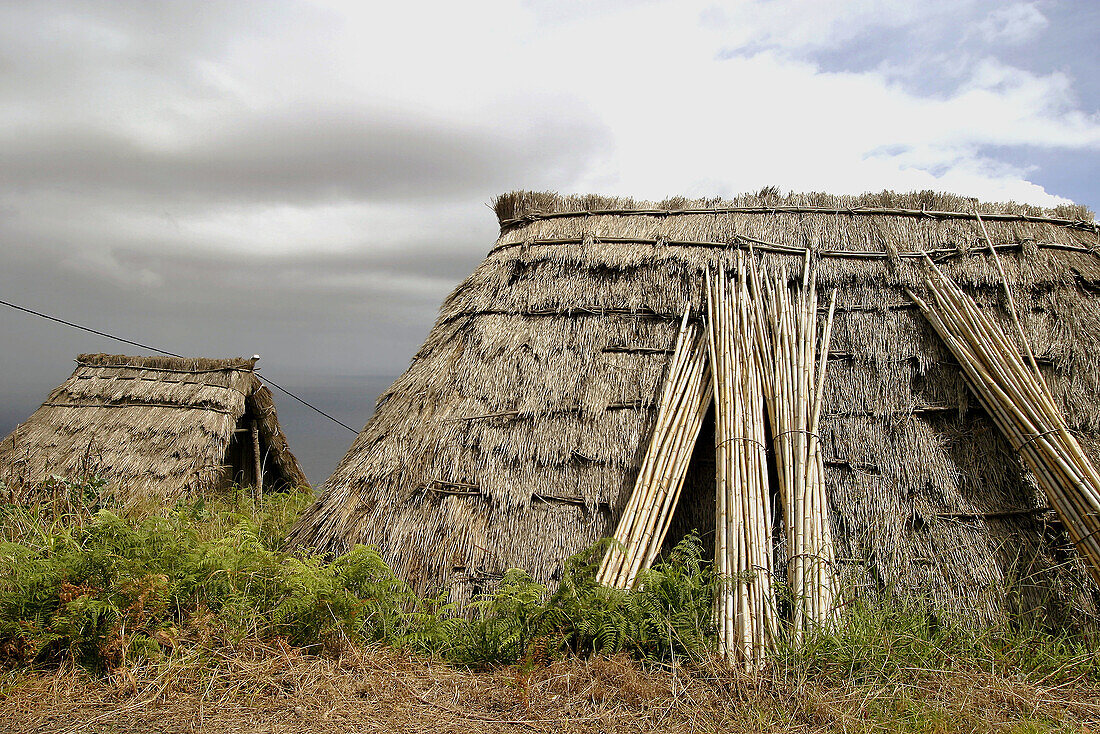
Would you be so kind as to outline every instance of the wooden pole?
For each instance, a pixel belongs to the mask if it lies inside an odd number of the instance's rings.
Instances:
[[[649,443],[631,495],[613,537],[620,546],[610,548],[603,561],[597,578],[602,584],[617,585],[622,566],[628,559],[632,543],[636,535],[636,524],[645,511],[644,502],[650,491],[650,480],[664,435],[664,426],[669,420],[669,408],[675,388],[675,384],[680,378],[680,367],[684,358],[684,342],[690,311],[689,305],[685,310],[676,339],[674,351],[666,376],[654,427],[651,431]]]
[[[259,432],[257,423],[254,418],[251,422],[251,432],[254,466],[254,491],[258,500],[262,501],[263,491],[263,464],[260,446]]]
[[[787,271],[781,268],[763,277],[750,261],[764,398],[771,420],[788,561],[787,577],[791,598],[790,632],[797,641],[808,628],[825,623],[834,618],[834,555],[819,435],[820,416],[824,399],[825,372],[835,310],[835,292],[831,299],[824,326],[819,335],[817,311],[818,299],[816,275],[807,254],[799,281],[792,283]]]
[[[770,498],[765,441],[764,415],[766,395],[761,347],[767,336],[758,331],[755,302],[749,287],[752,276],[752,264],[739,252],[735,261],[737,277],[731,278],[725,264],[707,279],[708,342],[710,346],[715,402],[716,474],[716,567],[724,582],[716,599],[720,652],[730,662],[749,672],[759,670],[777,634],[776,606],[774,596]]]

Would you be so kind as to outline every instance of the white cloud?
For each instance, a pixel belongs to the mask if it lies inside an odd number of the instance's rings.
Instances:
[[[580,21],[536,40],[536,53],[564,46],[567,37],[577,52],[554,60],[565,79],[575,80],[600,68],[599,82],[583,86],[585,102],[614,133],[614,151],[608,166],[592,169],[572,187],[654,197],[670,194],[729,194],[773,183],[788,189],[851,192],[882,189],[946,188],[985,198],[1009,197],[1047,204],[1061,201],[1026,180],[1026,171],[999,165],[980,151],[998,145],[1100,148],[1100,120],[1071,108],[1067,77],[1061,74],[1033,75],[985,58],[968,71],[968,82],[952,94],[924,97],[899,89],[884,72],[822,73],[813,63],[770,51],[736,54],[720,61],[714,57],[727,41],[722,29],[707,19],[712,12],[699,7],[704,23],[696,25],[682,2],[648,6],[644,12]],[[816,10],[820,3],[774,2],[752,5],[735,2],[727,12],[728,27],[755,22],[777,30],[789,16],[799,29],[822,23],[822,36],[832,36],[831,11]],[[890,3],[850,3],[847,10],[866,5],[877,22],[906,22],[912,12]],[[900,145],[905,154],[869,153]],[[757,9],[771,16],[749,20]]]
[[[733,0],[711,5],[702,12],[704,20],[722,30],[726,47],[770,47],[801,55],[812,52],[839,48],[869,33],[918,25],[939,30],[969,15],[979,0],[866,0]]]
[[[999,7],[988,14],[978,26],[978,31],[988,43],[1018,44],[1033,39],[1050,23],[1034,2],[1016,2],[1004,7]]]

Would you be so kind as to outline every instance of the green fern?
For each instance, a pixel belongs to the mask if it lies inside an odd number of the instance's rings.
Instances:
[[[378,643],[472,667],[515,664],[531,668],[565,656],[626,653],[645,661],[671,662],[707,658],[714,649],[713,600],[718,583],[697,535],[688,535],[628,591],[607,588],[596,582],[599,561],[611,541],[603,541],[564,562],[559,584],[552,590],[521,570],[508,571],[496,590],[461,611],[445,595],[419,596],[395,575],[375,549],[359,546],[339,558],[289,554],[280,549],[280,536],[305,504],[300,496],[271,495],[259,503],[244,492],[232,497],[180,505],[162,515],[132,521],[95,504],[74,508],[0,506],[0,662],[73,662],[104,671],[131,661],[163,654],[178,636],[196,635],[208,644],[277,639],[312,651],[337,650],[351,644]],[[994,627],[977,634],[909,603],[895,601],[846,607],[844,623],[794,642],[782,640],[772,659],[776,666],[809,674],[880,680],[920,665],[949,665],[958,660],[979,661],[982,670],[1018,665],[1021,669],[1054,670],[1068,663],[1100,676],[1100,655],[1091,636],[1061,631],[1054,634],[1024,625]],[[100,491],[70,489],[65,502],[102,502]]]

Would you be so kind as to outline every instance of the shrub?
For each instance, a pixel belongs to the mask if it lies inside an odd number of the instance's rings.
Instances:
[[[0,661],[28,664],[73,661],[93,669],[111,670],[136,659],[161,657],[181,644],[202,647],[271,640],[313,651],[338,651],[349,645],[382,644],[472,667],[517,664],[530,668],[562,657],[625,653],[639,660],[663,664],[707,660],[714,651],[713,600],[717,582],[697,534],[688,535],[628,591],[605,588],[596,582],[598,563],[606,546],[601,543],[566,561],[560,583],[552,591],[519,569],[507,572],[496,591],[474,602],[466,617],[457,614],[444,596],[420,597],[395,575],[375,550],[361,545],[339,558],[289,554],[279,545],[309,496],[269,494],[259,504],[243,489],[227,497],[177,506],[165,514],[128,520],[98,506],[102,495],[67,486],[63,503],[36,507],[0,506]],[[976,630],[908,603],[890,600],[850,604],[841,624],[794,641],[781,641],[771,658],[773,670],[789,675],[863,681],[900,680],[919,669],[967,669],[1013,673],[1074,671],[1074,675],[1100,678],[1100,653],[1092,635],[1077,629],[1044,630],[1021,620]],[[85,495],[94,497],[95,505],[72,504]]]
[[[509,571],[496,593],[477,601],[471,618],[457,616],[445,597],[420,598],[395,576],[375,550],[361,546],[336,559],[288,554],[277,547],[273,527],[286,528],[296,499],[274,495],[257,509],[243,493],[236,500],[182,505],[167,515],[127,520],[102,509],[74,525],[29,508],[8,508],[0,557],[0,656],[10,660],[51,661],[70,659],[91,668],[110,669],[136,657],[158,656],[182,639],[233,644],[245,639],[282,640],[297,647],[333,650],[364,642],[381,643],[470,665],[533,663],[573,654],[628,652],[640,658],[663,659],[695,655],[710,645],[711,579],[695,535],[680,544],[666,562],[643,575],[636,591],[609,590],[595,583],[597,548],[567,561],[561,583],[553,593],[519,570]]]

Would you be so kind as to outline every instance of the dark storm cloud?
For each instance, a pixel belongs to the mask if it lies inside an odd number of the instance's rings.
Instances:
[[[276,284],[285,289],[313,289],[317,283],[336,279],[345,280],[357,274],[371,274],[381,282],[389,279],[410,277],[432,282],[456,283],[470,273],[488,249],[490,242],[452,242],[443,244],[441,239],[428,243],[410,244],[396,251],[304,254],[298,253],[260,258],[230,254],[212,254],[204,255],[176,254],[156,256],[140,251],[122,251],[118,258],[124,265],[141,268],[158,268],[174,280],[189,278],[201,281],[213,288],[252,283],[258,286]]]
[[[421,120],[409,115],[348,113],[303,108],[251,119],[235,119],[230,129],[194,132],[183,145],[153,146],[114,131],[83,127],[70,127],[44,131],[21,130],[0,138],[0,187],[25,193],[38,190],[87,191],[95,196],[118,195],[132,205],[135,200],[160,200],[178,205],[283,202],[310,203],[327,200],[395,200],[451,198],[473,191],[496,191],[518,180],[542,186],[577,175],[606,140],[605,133],[581,120],[551,118],[504,135],[483,127],[459,125],[452,121]]]
[[[386,315],[374,328],[381,329],[387,320],[402,321],[402,315],[413,315],[425,327],[430,321],[443,297],[478,265],[492,239],[481,242],[435,240],[431,243],[410,243],[396,251],[300,254],[256,257],[246,255],[213,253],[173,253],[159,256],[145,251],[121,250],[113,254],[123,269],[156,272],[159,283],[146,291],[167,304],[186,304],[194,315],[205,314],[209,319],[228,307],[254,318],[272,317],[284,323],[299,323],[304,327],[335,314],[358,317]]]
[[[470,204],[475,216],[462,220],[425,208],[427,236],[393,232],[394,245],[374,246],[367,240],[342,252],[310,251],[308,245],[285,254],[173,247],[150,232],[147,237],[110,246],[108,233],[99,232],[94,245],[60,239],[46,231],[35,246],[10,246],[16,239],[0,216],[0,250],[6,266],[0,269],[0,291],[5,299],[177,353],[203,355],[264,354],[264,363],[277,372],[299,374],[397,374],[422,340],[444,296],[475,268],[496,237],[496,221],[485,207]],[[17,324],[43,337],[40,346],[31,341],[25,350],[7,349],[2,356],[5,368],[19,374],[34,374],[47,359],[83,351],[130,349],[25,316],[0,311],[1,324]]]
[[[506,126],[490,113],[444,119],[415,103],[302,96],[300,89],[259,105],[221,64],[244,47],[270,48],[284,38],[296,51],[332,30],[325,10],[291,3],[135,3],[0,3],[0,293],[5,299],[186,356],[262,355],[263,372],[356,428],[365,423],[377,394],[401,371],[425,336],[442,298],[475,267],[496,236],[495,220],[483,205],[493,194],[517,186],[550,186],[572,178],[607,144],[610,135],[581,110],[560,102],[536,115],[510,109]],[[0,435],[22,419],[69,373],[73,356],[83,351],[144,351],[12,311],[0,310],[3,336]],[[312,479],[322,480],[351,441],[348,432],[280,395],[284,424]],[[286,210],[301,228],[280,249],[266,247]],[[266,68],[263,51],[252,51],[244,66],[254,62]]]

